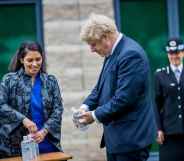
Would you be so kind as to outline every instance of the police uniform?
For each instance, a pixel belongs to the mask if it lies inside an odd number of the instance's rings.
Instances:
[[[181,71],[180,79],[178,81],[177,79],[174,71],[173,70],[172,65],[167,66],[163,68],[157,69],[156,73],[155,74],[155,92],[156,114],[156,118],[158,130],[159,130],[163,131],[165,135],[164,134],[165,139],[162,145],[160,145],[159,151],[160,153],[159,158],[160,156],[160,161],[184,161],[184,105],[184,73],[183,66],[181,63],[180,67],[182,68]],[[172,39],[168,41],[168,45],[166,47],[166,51],[171,54],[175,53],[179,51],[183,50],[181,41],[176,39]]]

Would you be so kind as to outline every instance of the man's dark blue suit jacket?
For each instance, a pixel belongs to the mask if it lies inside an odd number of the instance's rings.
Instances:
[[[140,45],[133,40],[129,38],[124,35],[116,47],[113,53],[109,59],[109,61],[106,67],[103,67],[98,81],[95,87],[87,98],[83,103],[88,105],[90,110],[95,110],[95,114],[98,120],[103,123],[104,131],[102,142],[104,142],[108,152],[111,153],[120,153],[129,152],[143,148],[147,146],[153,142],[155,135],[155,123],[152,105],[152,101],[150,97],[149,70],[149,63],[144,51]]]

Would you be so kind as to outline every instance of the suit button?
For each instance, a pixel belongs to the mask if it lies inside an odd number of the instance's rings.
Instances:
[[[180,98],[182,97],[178,96],[178,100],[182,99]]]
[[[178,87],[178,91],[182,88]]]
[[[178,108],[181,109],[181,105],[178,105]]]
[[[179,113],[178,118],[180,118],[181,120],[182,116],[181,113],[180,115]]]

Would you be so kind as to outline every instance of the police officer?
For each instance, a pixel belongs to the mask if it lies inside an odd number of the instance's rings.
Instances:
[[[155,74],[155,94],[156,114],[156,118],[158,130],[157,135],[157,142],[160,144],[159,149],[159,155],[160,161],[184,161],[184,103],[184,79],[183,60],[183,56],[184,44],[179,38],[173,38],[168,41],[165,49],[167,53],[169,61],[169,65],[163,68],[157,70]]]

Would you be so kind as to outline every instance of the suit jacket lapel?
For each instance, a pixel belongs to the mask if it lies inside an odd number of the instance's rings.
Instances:
[[[124,35],[116,47],[114,51],[111,56],[110,55],[109,61],[106,67],[104,62],[103,68],[104,68],[101,73],[100,75],[101,75],[99,79],[99,89],[102,87],[105,80],[106,73],[107,75],[108,73],[108,72],[111,67],[114,63],[114,62],[119,54],[123,46],[124,37],[125,37]],[[105,69],[104,67],[105,65]]]
[[[101,70],[99,78],[98,77],[97,89],[99,89],[100,81],[102,79],[102,75],[104,70],[105,64],[107,60],[105,57],[103,64],[103,66]]]
[[[184,71],[183,68],[180,76],[180,82],[179,83],[184,81]]]

